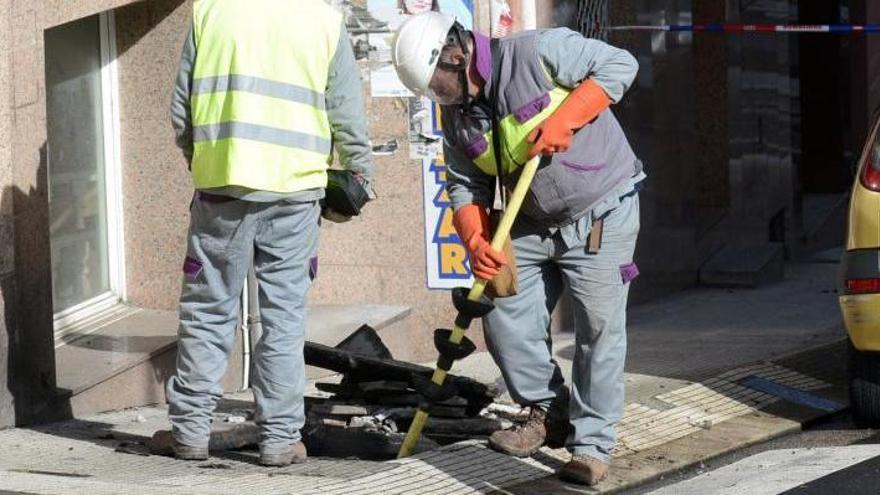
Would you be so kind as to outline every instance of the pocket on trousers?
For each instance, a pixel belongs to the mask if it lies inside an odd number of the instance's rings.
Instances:
[[[230,197],[206,194],[199,192],[195,197],[193,207],[191,211],[192,223],[192,232],[202,252],[211,259],[225,254],[232,237],[247,211],[247,203]]]
[[[606,234],[610,236],[609,240],[620,242],[634,242],[640,229],[640,219],[639,198],[637,194],[621,198],[619,204],[603,216]]]
[[[620,266],[620,277],[623,284],[627,284],[631,282],[637,278],[640,274],[637,264],[635,262],[631,262]]]
[[[203,270],[203,265],[200,261],[195,258],[187,255],[184,261],[182,270],[186,278],[186,280],[191,282],[197,280],[201,274]]]

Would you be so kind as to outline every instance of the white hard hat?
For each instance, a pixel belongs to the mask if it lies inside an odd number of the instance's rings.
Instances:
[[[455,17],[432,11],[413,16],[408,19],[400,26],[393,40],[392,53],[392,59],[399,78],[404,85],[417,96],[425,95],[440,57],[440,53],[447,40],[447,35],[456,22]]]

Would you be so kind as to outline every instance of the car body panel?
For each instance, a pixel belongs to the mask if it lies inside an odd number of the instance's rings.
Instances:
[[[878,153],[880,146],[880,119],[875,124],[862,152],[859,169],[854,181],[850,203],[846,241],[846,250],[842,258],[839,288],[839,302],[846,329],[855,348],[864,352],[880,352],[880,293],[853,293],[848,287],[847,280],[863,280],[880,279],[880,192],[870,190],[863,183],[862,178],[867,162]]]
[[[850,205],[847,238],[847,250],[874,248],[880,247],[880,192],[873,192],[864,187],[859,180],[854,188]]]
[[[845,295],[840,297],[840,305],[846,328],[855,348],[860,351],[880,352],[880,294],[862,294],[860,295]]]

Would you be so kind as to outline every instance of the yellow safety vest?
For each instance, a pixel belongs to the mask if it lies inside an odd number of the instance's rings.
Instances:
[[[286,193],[327,186],[326,171],[332,158],[331,128],[325,108],[325,94],[329,71],[338,43],[342,20],[341,14],[321,0],[195,0],[194,5],[194,39],[197,53],[194,70],[191,97],[194,148],[192,175],[195,188],[202,189],[230,186],[240,186],[256,190]]]
[[[498,124],[502,137],[500,144],[502,158],[501,163],[505,174],[511,174],[526,163],[531,145],[527,138],[534,129],[555,111],[572,91],[557,85],[549,94],[550,101],[546,108],[525,122],[520,123],[514,114],[508,115],[500,120]],[[481,171],[493,176],[497,175],[497,167],[492,142],[492,130],[484,134],[484,138],[489,145],[481,154],[473,159],[475,163]]]

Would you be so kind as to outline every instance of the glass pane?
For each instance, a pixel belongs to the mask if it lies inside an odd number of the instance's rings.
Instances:
[[[98,16],[94,16],[48,30],[45,35],[47,98],[48,155],[50,224],[54,309],[56,313],[110,291],[106,209],[100,29]]]

